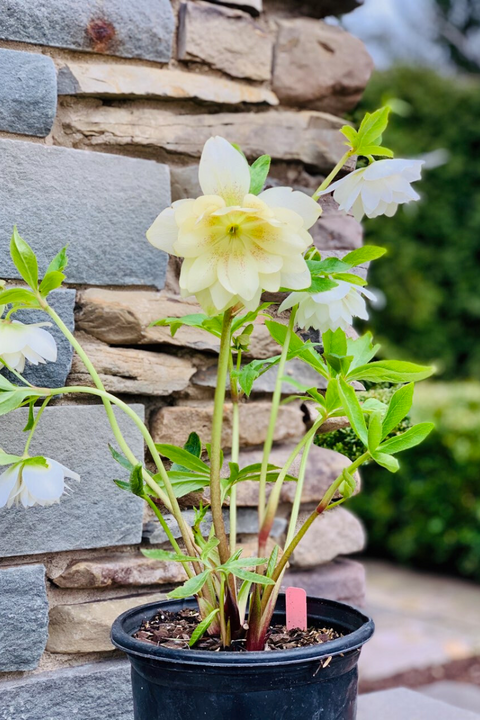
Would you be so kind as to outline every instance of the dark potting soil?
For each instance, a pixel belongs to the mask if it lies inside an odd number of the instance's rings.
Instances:
[[[132,636],[137,639],[150,644],[172,649],[189,649],[189,641],[200,620],[199,612],[194,609],[185,609],[179,612],[161,611],[149,621],[143,621],[141,628]],[[340,633],[331,628],[310,627],[305,630],[295,629],[289,630],[283,625],[272,625],[269,630],[265,649],[270,651],[291,649],[321,644],[341,637]],[[212,651],[223,651],[220,639],[206,634],[195,644],[193,650]],[[245,639],[233,640],[230,651],[245,652]]]

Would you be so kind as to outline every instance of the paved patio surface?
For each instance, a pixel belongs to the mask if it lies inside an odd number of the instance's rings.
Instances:
[[[367,581],[367,611],[373,618],[376,624],[376,632],[373,638],[364,648],[360,662],[360,677],[365,684],[385,680],[414,669],[421,670],[480,655],[480,585],[460,580],[421,573],[376,561],[366,561]]]
[[[360,696],[357,720],[480,720],[480,716],[467,710],[463,710],[404,688],[391,690]]]

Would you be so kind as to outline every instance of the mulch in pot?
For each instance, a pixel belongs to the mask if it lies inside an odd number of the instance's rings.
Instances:
[[[143,622],[141,627],[132,637],[152,645],[173,649],[189,649],[189,640],[201,620],[199,613],[196,609],[185,609],[179,612],[161,611],[150,620]],[[268,633],[265,650],[269,651],[293,649],[321,644],[338,638],[342,635],[332,628],[309,627],[305,630],[295,629],[289,630],[283,625],[277,624],[271,626]],[[205,634],[195,645],[191,650],[240,652],[245,651],[245,640],[241,639],[232,641],[232,646],[226,650],[222,647],[220,639]]]

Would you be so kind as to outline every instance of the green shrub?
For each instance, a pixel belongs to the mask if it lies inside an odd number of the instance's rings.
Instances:
[[[448,152],[447,164],[423,172],[424,179],[414,187],[423,195],[423,201],[399,209],[394,222],[387,216],[365,221],[366,241],[388,247],[389,257],[373,263],[369,279],[372,286],[380,288],[386,295],[387,307],[379,312],[371,312],[371,325],[386,355],[436,363],[444,379],[480,377],[480,344],[477,339],[480,325],[480,296],[478,289],[480,250],[480,164],[477,160],[480,150],[480,88],[478,82],[457,77],[441,77],[425,69],[400,68],[374,75],[354,119],[358,121],[366,110],[372,110],[393,97],[404,102],[400,109],[409,113],[403,116],[393,113],[383,142],[393,149],[398,157],[409,157],[440,149]]]
[[[364,492],[350,501],[350,506],[364,521],[368,530],[370,554],[431,569],[442,569],[480,580],[480,383],[474,382],[443,384],[430,382],[417,387],[412,417],[413,421],[434,420],[436,429],[422,445],[399,456],[401,466],[398,474],[392,475],[376,466],[368,466],[363,470]]]

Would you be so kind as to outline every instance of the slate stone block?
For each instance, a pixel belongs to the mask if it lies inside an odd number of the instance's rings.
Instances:
[[[0,672],[32,670],[36,668],[45,648],[48,634],[48,603],[45,584],[45,569],[43,565],[29,565],[2,569],[0,571]]]
[[[4,0],[0,17],[0,38],[69,49],[164,62],[168,62],[171,56],[174,22],[173,11],[169,0],[136,0],[130,3],[123,0],[50,0]]]
[[[0,720],[83,720],[93,720],[97,718],[104,720],[133,720],[133,708],[130,679],[130,664],[122,660],[84,665],[59,671],[39,674],[31,677],[7,682],[1,687]]]
[[[0,49],[0,130],[15,133],[44,137],[48,135],[52,127],[56,112],[57,100],[57,79],[56,70],[52,59],[41,54],[16,51],[5,49]]]
[[[408,720],[478,720],[478,714],[431,699],[411,690],[404,688],[394,689],[360,696],[359,701],[358,720]]]
[[[51,327],[44,328],[56,339],[58,351],[57,361],[35,366],[27,362],[23,375],[29,382],[41,387],[62,387],[66,384],[66,380],[71,368],[73,353],[73,348],[60,330],[52,323]],[[62,288],[52,292],[49,297],[49,303],[61,318],[70,331],[74,331],[74,322],[75,290]],[[24,310],[14,314],[13,319],[28,324],[48,322],[49,318],[43,311]],[[18,378],[4,370],[0,372],[15,384],[19,384]]]
[[[81,481],[67,480],[70,491],[62,496],[59,504],[46,507],[0,509],[0,557],[140,543],[142,532],[143,501],[116,486],[112,479],[124,479],[128,473],[113,460],[108,449],[108,443],[114,443],[113,435],[102,405],[84,406],[62,405],[46,409],[32,441],[30,453],[44,455],[60,462],[81,476]],[[25,440],[22,430],[26,423],[28,410],[23,408],[0,418],[0,436],[3,449],[11,453],[22,453]],[[130,419],[118,411],[117,418],[125,437],[136,457],[141,461],[144,454],[143,438]],[[142,417],[144,409],[142,405],[132,405]]]
[[[167,256],[149,244],[144,234],[160,211],[170,204],[169,167],[147,160],[2,139],[0,143],[2,170],[0,177],[0,277],[7,279],[20,277],[10,260],[8,248],[13,226],[17,224],[20,233],[38,254],[41,273],[62,247],[68,242],[69,265],[67,269],[67,282],[94,285],[136,285],[164,287]]]

